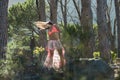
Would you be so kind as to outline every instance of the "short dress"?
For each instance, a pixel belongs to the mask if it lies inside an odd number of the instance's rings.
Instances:
[[[58,35],[60,31],[56,26],[57,25],[53,25],[51,29],[51,30],[48,31],[48,34],[50,39],[48,41],[47,48],[51,50],[58,49],[62,49],[62,45],[58,37],[60,37]]]
[[[52,54],[51,56],[50,50],[61,49],[62,49],[62,56],[64,56],[65,51],[59,39],[59,37],[58,39],[56,35],[58,35],[58,33],[61,31],[55,26],[57,25],[54,25],[50,28],[52,29],[48,31],[48,34],[50,39],[48,40],[47,49],[48,53],[44,64],[45,66],[50,68],[51,66],[52,68],[52,62],[53,58],[52,60]],[[51,35],[53,35],[54,33],[54,36]],[[56,33],[56,34],[55,34],[55,33]]]

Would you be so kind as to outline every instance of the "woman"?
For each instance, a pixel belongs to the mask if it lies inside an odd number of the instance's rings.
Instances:
[[[36,24],[38,28],[44,29],[48,29],[48,36],[49,38],[47,46],[47,50],[48,52],[44,65],[49,68],[53,67],[53,55],[55,54],[53,54],[55,50],[57,50],[60,57],[60,62],[59,62],[57,66],[56,64],[57,67],[55,68],[59,69],[64,66],[65,62],[64,55],[64,49],[60,41],[60,31],[56,24],[54,24],[51,22],[41,22],[39,21],[34,24]]]

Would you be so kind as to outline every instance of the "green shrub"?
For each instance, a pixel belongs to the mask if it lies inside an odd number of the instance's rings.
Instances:
[[[117,54],[113,51],[110,51],[112,60],[113,61],[117,58]]]
[[[98,52],[93,52],[93,57],[96,58],[100,58],[100,52],[96,51]]]

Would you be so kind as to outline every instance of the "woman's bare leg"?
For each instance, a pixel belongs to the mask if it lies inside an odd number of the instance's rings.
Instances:
[[[52,67],[53,61],[53,52],[55,51],[51,50],[50,51],[50,63]]]
[[[62,49],[58,49],[58,51],[60,58],[60,64],[61,62],[60,67],[63,67],[64,63],[64,58],[62,53]]]

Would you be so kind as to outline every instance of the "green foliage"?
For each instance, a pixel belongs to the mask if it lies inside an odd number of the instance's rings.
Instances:
[[[37,13],[36,9],[35,0],[26,0],[26,2],[22,3],[20,3],[16,4],[9,8],[8,18],[9,24],[9,26],[8,31],[10,32],[8,32],[10,36],[13,36],[14,34],[19,35],[23,35],[21,36],[27,35],[27,36],[31,34],[33,24],[32,26],[32,22],[38,19]]]
[[[81,54],[82,47],[83,49],[83,44],[81,43],[81,39],[82,33],[81,28],[79,24],[68,24],[66,28],[63,27],[61,28],[62,32],[62,38],[61,39],[65,48],[66,48],[66,53],[67,53],[69,57],[74,58],[79,57],[83,54]],[[61,26],[63,26],[62,24]]]
[[[38,16],[37,15],[35,1],[33,0],[27,0],[26,2],[22,3],[20,3],[16,4],[9,8],[9,16],[8,14],[9,18],[9,22],[13,24],[10,25],[15,25],[15,23],[17,27],[18,26],[25,27],[23,26],[27,24],[28,26],[29,22],[28,24],[27,22],[36,20]]]
[[[33,57],[37,59],[39,62],[40,54],[41,56],[44,52],[46,50],[42,47],[35,47],[35,49],[33,51]]]
[[[35,3],[35,0],[27,0],[23,3],[20,3],[16,4],[9,8],[8,17],[9,24],[8,33],[9,38],[8,43],[6,58],[6,59],[1,61],[0,64],[2,65],[0,71],[0,79],[10,80],[14,80],[15,77],[20,75],[21,74],[23,75],[21,76],[25,76],[22,74],[24,72],[27,65],[32,65],[34,64],[34,60],[36,60],[37,59],[31,60],[32,58],[32,52],[30,52],[30,37],[34,34],[32,33],[33,29],[33,25],[34,26],[32,23],[32,22],[37,20],[38,18],[37,11]],[[39,37],[35,35],[35,38],[37,38]]]
[[[113,61],[116,60],[117,56],[117,55],[114,51],[110,51],[111,57],[112,62]],[[100,58],[100,52],[98,50],[97,52],[93,52],[93,57],[96,58]]]
[[[114,51],[110,51],[111,55],[111,58],[113,62],[117,57],[117,55]]]
[[[97,52],[93,52],[93,57],[98,59],[99,57],[100,59],[100,52],[98,50]]]
[[[2,65],[0,71],[0,77],[9,79],[13,79],[18,72],[19,71],[23,70],[23,68],[19,61],[19,56],[21,55],[18,55],[16,51],[17,47],[16,42],[15,41],[11,41],[8,43],[7,50],[6,59],[1,61],[0,64]]]
[[[72,37],[76,38],[80,38],[82,35],[82,30],[80,25],[78,24],[68,24],[66,30],[67,33]]]
[[[93,27],[95,40],[95,46],[98,51],[98,43],[99,45],[98,36],[99,38],[98,33],[98,25],[96,24],[94,24]]]
[[[34,48],[33,53],[34,61],[33,59],[33,64],[37,64],[37,67],[41,67],[42,63],[41,65],[41,55],[43,55],[45,50],[43,47],[38,47],[38,46]]]
[[[43,47],[35,47],[34,51],[33,52],[35,55],[40,54],[45,50]]]
[[[77,55],[76,58],[78,55],[79,53],[79,57],[81,57],[85,55],[84,50],[86,50],[86,46],[84,44],[87,42],[85,41],[89,41],[90,37],[95,35],[92,34],[94,33],[88,32],[83,31],[82,27],[84,27],[79,25],[80,24],[68,24],[67,27],[62,29],[62,35],[63,33],[62,38],[62,39],[65,44],[64,44],[68,51],[68,54],[69,52],[71,57],[72,53],[75,55],[73,56]],[[97,34],[97,29],[96,31],[97,25],[96,28],[94,28]]]
[[[20,3],[16,4],[9,8],[8,18],[9,24],[8,32],[9,40],[14,40],[16,42],[17,48],[19,44],[19,50],[17,51],[21,50],[19,51],[21,52],[22,51],[24,46],[30,46],[30,38],[32,34],[33,28],[32,22],[36,20],[38,19],[36,18],[38,18],[36,9],[35,0],[27,0],[23,3]],[[16,52],[18,53],[20,53],[18,52]]]

